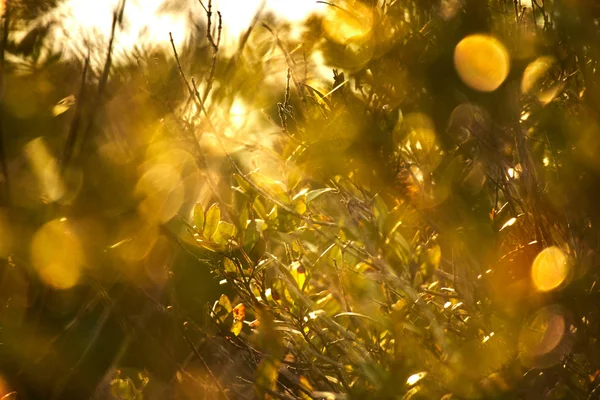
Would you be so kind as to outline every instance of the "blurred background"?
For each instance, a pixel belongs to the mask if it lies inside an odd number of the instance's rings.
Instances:
[[[6,0],[1,3],[0,76],[0,398],[13,399],[371,398],[375,399],[600,398],[600,364],[598,296],[600,103],[599,80],[600,6],[589,0],[344,0],[334,1],[176,0],[170,1]]]

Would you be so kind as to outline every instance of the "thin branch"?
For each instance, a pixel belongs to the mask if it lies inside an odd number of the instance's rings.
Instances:
[[[10,18],[10,3],[5,1],[5,8],[3,17],[2,32],[2,36],[0,40],[0,171],[4,185],[4,199],[0,199],[9,204],[10,202],[10,191],[9,180],[4,140],[3,115],[2,115],[4,92],[4,80],[5,58],[5,50],[8,42],[8,38]]]
[[[269,26],[263,22],[262,26],[270,32],[275,40],[277,45],[280,49],[284,55],[287,65],[288,63],[288,68],[292,70],[292,78],[299,96],[302,101],[304,101],[304,97],[303,93],[302,88],[299,83],[295,76],[294,72],[293,67],[295,63],[291,56],[281,41],[281,40],[274,30]]]
[[[195,100],[197,104],[207,117],[208,115],[204,103],[201,99],[194,80],[192,77],[191,82],[191,86],[183,70],[178,53],[177,52],[171,32],[169,32],[170,41],[180,75],[189,93],[190,97]],[[201,169],[207,171],[206,156],[205,158],[200,142],[201,136],[199,139],[194,130],[192,140],[193,144],[198,154],[199,158],[198,165],[203,168]],[[213,194],[220,204],[226,205],[218,191],[217,187],[208,173],[208,171],[204,175],[209,186]],[[231,221],[234,221],[228,208],[224,209]],[[207,118],[209,125],[216,135],[216,130],[208,118]]]
[[[78,132],[82,115],[82,110],[85,97],[86,87],[86,79],[89,68],[90,60],[90,53],[88,49],[88,53],[84,64],[79,91],[76,100],[74,115],[72,120],[67,138],[65,143],[65,147],[62,160],[61,161],[61,172],[63,175],[67,168],[75,147]]]
[[[127,0],[121,0],[117,9],[113,13],[113,20],[111,28],[111,33],[108,46],[106,60],[101,74],[95,99],[92,105],[90,118],[82,138],[81,150],[83,151],[92,129],[95,123],[95,120],[105,92],[108,81],[110,71],[112,64],[112,55],[116,33],[117,25],[122,22],[126,1]]]
[[[221,38],[222,30],[222,17],[220,12],[217,12],[218,18],[218,34],[216,44],[214,41],[212,36],[210,32],[210,25],[211,21],[210,12],[211,11],[207,12],[209,29],[208,30],[208,41],[212,44],[213,48],[213,55],[212,60],[211,67],[207,81],[207,87],[205,92],[202,98],[202,103],[206,103],[206,101],[211,90],[214,80],[214,76],[216,68],[217,60]],[[209,1],[209,7],[212,5]]]
[[[229,399],[225,391],[217,378],[209,366],[204,358],[199,352],[194,344],[185,332],[183,332],[183,336],[186,341],[193,352],[196,356],[202,363],[205,368],[215,383],[219,391],[225,399]]]
[[[193,98],[194,94],[194,93],[187,79],[183,70],[182,65],[180,61],[179,56],[174,43],[173,37],[171,32],[169,32],[169,37],[173,52],[180,75],[189,93]]]

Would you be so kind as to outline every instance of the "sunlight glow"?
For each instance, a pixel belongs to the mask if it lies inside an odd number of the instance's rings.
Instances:
[[[198,1],[186,0],[179,2],[174,10],[163,11],[169,4],[164,0],[128,0],[125,7],[123,28],[116,36],[115,55],[118,62],[119,56],[137,49],[170,48],[169,33],[171,31],[176,47],[182,47],[198,20],[205,22],[207,16]],[[118,6],[119,0],[96,1],[90,0],[67,0],[45,17],[43,22],[56,21],[60,27],[56,34],[57,43],[67,46],[65,50],[68,56],[80,56],[84,54],[89,44],[105,46],[110,35],[113,16],[113,10]],[[262,0],[213,0],[213,18],[219,10],[223,19],[222,49],[226,54],[234,52],[241,35],[247,30],[256,14],[260,9]],[[311,13],[319,13],[325,9],[325,5],[309,0],[282,1],[267,0],[262,14],[272,13],[279,18],[292,23],[292,30]],[[216,26],[216,18],[212,25]]]
[[[118,7],[119,0],[98,1],[84,0],[67,0],[44,18],[50,21],[59,21],[60,29],[55,33],[60,44],[65,46],[65,53],[69,56],[84,54],[89,46],[102,48],[99,55],[104,53],[110,35],[114,10]],[[190,29],[189,22],[181,15],[168,14],[159,12],[165,0],[131,0],[126,2],[123,29],[117,31],[114,51],[116,62],[120,56],[139,48],[151,49],[156,46],[169,46],[169,32],[172,32],[175,43],[178,47],[183,43]]]
[[[323,21],[323,27],[325,32],[330,39],[340,44],[361,43],[368,39],[371,35],[374,18],[371,8],[361,3],[354,1],[342,1],[328,8]]]

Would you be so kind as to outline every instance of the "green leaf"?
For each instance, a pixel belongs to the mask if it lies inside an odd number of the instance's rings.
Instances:
[[[238,213],[237,218],[239,225],[242,229],[246,228],[249,218],[249,209],[245,204]]]
[[[214,203],[208,210],[206,213],[206,218],[203,232],[205,237],[210,239],[214,235],[217,230],[218,225],[220,221],[220,209],[218,204]]]
[[[308,204],[316,199],[322,195],[328,192],[334,191],[336,189],[330,188],[321,188],[323,189],[318,189],[310,191],[306,194],[306,204]]]
[[[201,241],[196,242],[196,245],[202,248],[212,252],[216,252],[222,250],[223,246],[218,244],[211,241],[203,240],[199,240]]]
[[[234,177],[240,188],[244,193],[249,194],[253,194],[254,190],[250,185],[243,177],[238,174],[234,174]]]
[[[379,230],[382,231],[384,227],[387,217],[389,213],[388,209],[384,201],[380,195],[376,195],[373,200],[374,204],[373,205],[373,211]]]
[[[274,197],[278,200],[285,203],[289,201],[289,197],[286,191],[285,185],[281,182],[275,180],[265,175],[256,173],[252,175],[252,181],[259,187],[264,190],[270,195]]]
[[[253,203],[253,208],[256,213],[261,219],[266,220],[268,215],[265,207],[262,201],[257,198]]]
[[[236,230],[235,226],[225,221],[219,221],[216,233],[213,236],[213,240],[218,243],[222,244],[226,244],[235,234]]]
[[[260,238],[254,246],[248,255],[251,260],[255,263],[256,263],[261,259],[264,254],[266,250],[266,241],[262,238]]]
[[[244,235],[244,244],[243,242],[244,247],[247,252],[251,251],[252,249],[258,241],[260,237],[259,228],[258,228],[256,220],[252,220],[248,226]]]
[[[197,231],[202,232],[204,228],[205,217],[205,213],[203,208],[201,204],[197,203],[194,208],[193,213],[194,224]]]

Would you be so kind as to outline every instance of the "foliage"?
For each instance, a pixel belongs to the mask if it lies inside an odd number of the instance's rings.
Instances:
[[[530,5],[506,0],[366,1],[345,0],[325,5],[325,14],[307,19],[300,36],[274,15],[259,14],[232,54],[225,54],[221,42],[221,15],[205,4],[207,23],[191,35],[202,42],[142,55],[135,62],[112,65],[110,56],[100,64],[89,58],[78,63],[34,52],[6,65],[2,108],[4,209],[0,221],[3,236],[2,325],[6,338],[0,368],[9,388],[29,398],[85,396],[123,367],[146,372],[108,381],[113,398],[249,398],[371,398],[376,399],[597,398],[600,351],[598,344],[597,231],[599,103],[597,70],[600,8],[584,0],[533,0]],[[318,56],[332,70],[332,76],[319,76]],[[16,52],[9,35],[1,52]],[[29,65],[25,76],[17,66]]]

